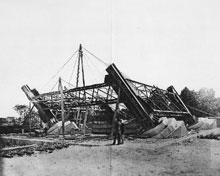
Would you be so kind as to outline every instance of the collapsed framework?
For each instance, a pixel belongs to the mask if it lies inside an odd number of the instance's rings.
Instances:
[[[123,103],[126,107],[129,113],[141,127],[140,133],[152,128],[159,123],[157,122],[161,117],[174,118],[178,120],[183,120],[186,124],[191,125],[195,123],[192,115],[172,85],[165,90],[129,79],[123,75],[113,62],[106,69],[107,75],[105,75],[104,83],[100,83],[86,86],[84,79],[82,88],[77,86],[75,88],[63,90],[63,104],[64,108],[63,111],[70,113],[80,108],[99,106],[103,106],[107,107],[112,104],[116,104],[115,114],[119,111],[117,108],[119,103]],[[30,89],[28,85],[23,85],[22,89],[25,93],[30,102],[31,101],[38,111],[41,119],[49,127],[53,126],[57,121],[57,113],[61,112],[61,91],[55,91],[41,94],[40,95],[36,89]],[[79,62],[82,61],[83,54],[82,53],[82,47],[80,44],[79,53]],[[77,75],[77,79],[79,79],[79,75]]]

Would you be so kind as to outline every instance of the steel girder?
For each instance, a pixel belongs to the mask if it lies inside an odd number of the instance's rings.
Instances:
[[[88,86],[75,88],[67,90],[64,90],[64,108],[70,110],[79,107],[92,106],[106,104],[114,104],[117,100],[117,96],[112,88],[104,83],[100,83],[102,84],[96,84]],[[35,97],[34,100],[43,103],[47,105],[49,109],[54,109],[52,110],[60,109],[60,100],[61,96],[59,91],[56,91],[52,92],[41,94]]]

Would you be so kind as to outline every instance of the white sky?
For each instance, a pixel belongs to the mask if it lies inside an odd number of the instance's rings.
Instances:
[[[173,85],[179,93],[186,86],[190,89],[198,90],[203,87],[212,88],[215,90],[217,96],[220,96],[220,86],[219,82],[220,68],[220,1],[208,0],[174,0],[170,1],[158,0],[82,0],[78,1],[58,0],[0,0],[0,94],[1,98],[0,107],[0,116],[10,116],[16,114],[12,108],[17,104],[28,104],[28,101],[24,93],[20,89],[22,85],[27,84],[32,88],[36,88],[42,93],[51,90],[42,88],[65,62],[78,47],[80,43],[90,51],[107,62],[115,62],[119,69],[131,78],[138,81],[163,88]],[[54,80],[53,84],[58,80]]]

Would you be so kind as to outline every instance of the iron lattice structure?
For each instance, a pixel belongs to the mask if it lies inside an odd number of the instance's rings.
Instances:
[[[63,104],[64,110],[68,112],[75,111],[76,109],[94,106],[96,107],[104,105],[106,107],[111,104],[123,103],[128,110],[130,115],[134,117],[139,124],[145,129],[151,128],[157,124],[159,118],[164,116],[169,118],[173,117],[178,120],[182,120],[186,123],[193,124],[194,120],[190,112],[185,105],[172,85],[166,90],[165,90],[129,79],[124,76],[114,64],[109,65],[106,69],[107,73],[104,83],[96,84],[85,86],[85,82],[83,64],[83,56],[82,47],[81,44],[78,53],[78,63],[76,87],[71,89],[62,90],[62,96],[60,91],[56,91],[40,94],[35,89],[31,90],[27,85],[23,86],[22,89],[28,98],[38,110],[42,120],[50,126],[57,122],[55,112],[61,111],[61,98]],[[83,87],[78,87],[79,81],[79,74],[80,64],[81,62]]]
[[[64,107],[65,111],[73,111],[77,108],[81,108],[89,106],[96,106],[114,104],[116,103],[119,97],[119,102],[125,104],[132,116],[136,118],[139,123],[146,129],[150,128],[156,124],[159,118],[164,116],[169,118],[173,117],[179,120],[183,120],[187,123],[192,124],[193,120],[192,116],[172,86],[165,90],[152,86],[148,85],[129,79],[124,78],[121,73],[116,72],[111,68],[117,69],[117,67],[113,64],[107,68],[108,75],[107,75],[104,83],[70,89],[63,91],[64,97]],[[48,122],[48,121],[52,124],[56,122],[54,116],[53,111],[60,111],[60,106],[61,96],[60,91],[56,91],[40,94],[35,90],[31,90],[27,85],[22,87],[23,91],[25,92],[29,99],[35,106],[39,111],[43,121]],[[111,72],[118,76],[120,73],[120,79],[116,77],[111,76]],[[122,91],[120,98],[117,94],[119,88]]]
[[[75,88],[67,90],[64,90],[64,98],[65,110],[72,110],[76,108],[77,107],[82,107],[99,105],[106,104],[112,104],[116,103],[117,99],[117,95],[112,88],[104,83],[100,83],[102,84],[96,84],[88,86],[80,87]],[[34,99],[34,101],[44,103],[50,109],[51,109],[55,110],[60,109],[60,102],[61,96],[59,91],[55,91],[53,92],[46,93],[38,95]]]
[[[154,114],[153,119],[155,121],[156,121],[161,117],[173,117],[177,118],[180,117],[180,118],[185,115],[190,115],[191,117],[191,114],[184,104],[182,100],[180,98],[173,86],[171,86],[166,90],[161,89],[157,87],[141,83],[133,80],[127,79],[127,81],[132,83],[134,87],[135,87],[138,94],[149,107],[150,111]]]

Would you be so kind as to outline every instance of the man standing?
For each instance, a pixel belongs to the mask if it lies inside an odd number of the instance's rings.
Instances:
[[[116,138],[118,141],[118,143],[116,144],[120,145],[121,143],[121,122],[119,118],[117,118],[117,120],[115,122],[114,127],[114,131],[113,136],[114,134],[114,140],[112,145],[115,145],[116,143]]]
[[[121,144],[124,144],[124,140],[125,128],[125,124],[127,124],[134,120],[134,117],[133,119],[127,120],[121,120],[123,119],[120,120],[121,124],[121,128],[120,126],[121,132]]]
[[[120,123],[121,121],[121,128],[120,126],[121,132],[121,144],[124,144],[124,138],[125,128],[125,124],[126,122],[121,120]]]

